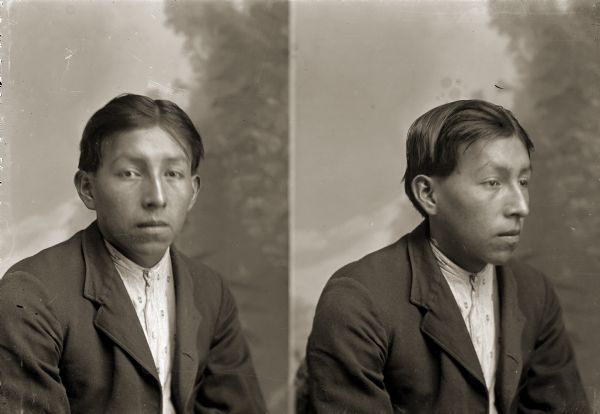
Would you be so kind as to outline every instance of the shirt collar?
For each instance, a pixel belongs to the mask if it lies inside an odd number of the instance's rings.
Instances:
[[[444,273],[468,283],[470,282],[471,275],[473,275],[476,280],[480,279],[484,277],[488,277],[493,274],[494,268],[492,264],[486,264],[482,270],[476,273],[467,271],[452,261],[437,247],[436,242],[430,238],[429,242],[435,257],[440,268]]]
[[[104,241],[110,256],[115,265],[122,267],[128,272],[142,277],[145,272],[151,275],[158,273],[163,273],[168,267],[170,259],[170,248],[167,248],[163,256],[156,265],[150,268],[146,268],[141,266],[129,259],[115,248],[113,245],[106,240]]]

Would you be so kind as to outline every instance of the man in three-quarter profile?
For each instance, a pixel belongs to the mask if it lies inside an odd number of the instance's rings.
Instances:
[[[407,141],[407,166],[404,178],[406,194],[425,219],[421,224],[398,241],[340,269],[328,282],[319,300],[307,349],[309,406],[317,413],[549,413],[589,413],[590,409],[583,389],[570,342],[565,330],[557,297],[545,276],[523,263],[511,259],[529,212],[528,188],[532,169],[530,158],[533,147],[532,141],[511,112],[499,106],[481,100],[464,100],[441,105],[420,116],[409,129]]]
[[[173,243],[196,199],[200,181],[196,171],[203,154],[202,140],[189,117],[174,103],[126,93],[112,100],[92,116],[85,127],[80,146],[79,169],[75,176],[75,188],[86,207],[96,212],[97,220],[69,239],[22,261],[10,268],[0,282],[0,412],[5,413],[239,413],[265,413],[265,408],[247,345],[242,333],[233,297],[221,277],[206,267],[192,262],[174,248]]]

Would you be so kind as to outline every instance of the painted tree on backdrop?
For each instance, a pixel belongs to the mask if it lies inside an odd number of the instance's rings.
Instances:
[[[562,2],[491,2],[492,25],[509,38],[509,46],[520,75],[519,85],[515,85],[515,111],[535,142],[534,177],[531,192],[532,215],[528,219],[528,239],[523,241],[531,261],[552,278],[562,301],[567,324],[577,353],[579,365],[590,398],[596,409],[600,409],[600,375],[597,347],[600,342],[597,299],[600,295],[600,116],[600,2],[582,1]]]
[[[198,127],[205,140],[207,158],[201,166],[202,187],[197,205],[190,215],[188,229],[199,229],[200,233],[187,231],[180,240],[179,246],[190,254],[199,257],[228,276],[237,300],[270,412],[286,412],[286,398],[288,305],[288,197],[288,5],[284,2],[169,2],[165,9],[169,26],[185,37],[185,49],[189,56],[194,73],[193,84],[185,87],[191,90],[188,112]]]

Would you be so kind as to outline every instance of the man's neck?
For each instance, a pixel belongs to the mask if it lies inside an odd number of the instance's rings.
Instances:
[[[165,260],[166,260],[170,253],[170,249],[168,247],[164,254],[157,260],[148,261],[147,264],[152,263],[150,266],[146,266],[143,264],[141,264],[136,260],[131,259],[110,242],[104,239],[105,244],[113,261],[117,260],[132,271],[137,271],[141,272],[146,271],[152,271],[159,268]]]
[[[445,249],[435,238],[430,236],[429,241],[433,248],[434,248],[442,255],[444,259],[451,264],[451,266],[455,267],[459,269],[467,274],[477,274],[483,271],[489,264],[485,263],[477,265],[466,265],[457,260],[453,257],[452,253],[448,253],[449,249]]]

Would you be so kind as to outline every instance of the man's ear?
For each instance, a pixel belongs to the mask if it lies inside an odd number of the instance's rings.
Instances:
[[[422,174],[416,176],[412,181],[411,185],[414,196],[418,203],[427,214],[429,216],[437,214],[437,200],[435,190],[435,182],[431,177]]]
[[[74,177],[74,183],[78,194],[80,198],[87,208],[91,210],[95,210],[95,202],[93,194],[93,180],[92,173],[80,170],[78,170]]]
[[[190,211],[194,205],[196,201],[200,188],[201,184],[201,180],[199,176],[196,174],[192,176],[192,183],[193,193],[192,197],[188,206],[188,211]]]

